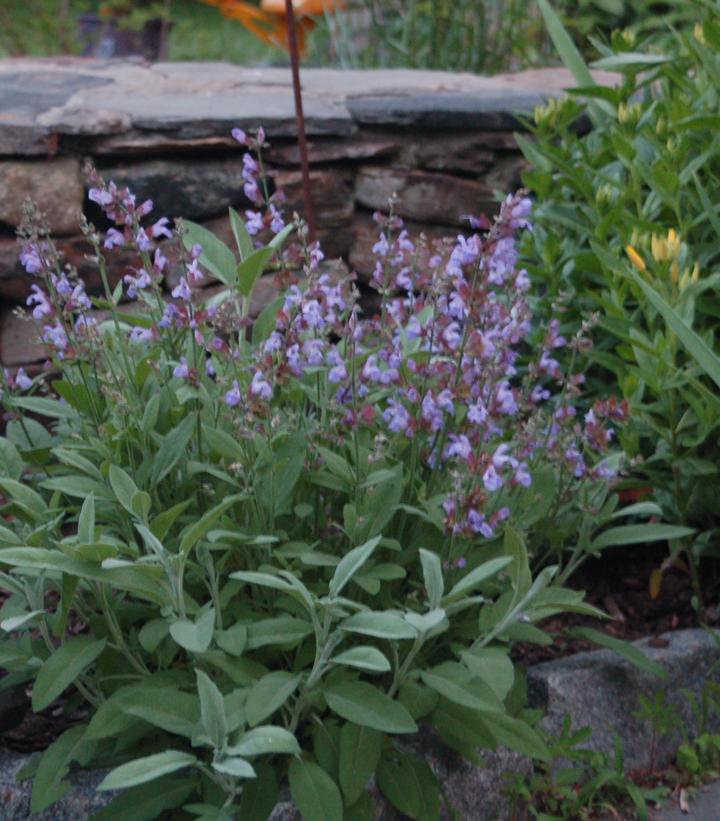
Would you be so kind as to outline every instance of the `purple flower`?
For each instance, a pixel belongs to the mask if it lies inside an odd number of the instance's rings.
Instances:
[[[26,304],[36,306],[33,310],[32,314],[34,318],[38,320],[45,316],[50,316],[53,312],[52,306],[45,291],[34,283],[31,287],[32,294],[27,299]]]
[[[525,463],[520,463],[513,477],[515,483],[527,488],[531,486],[532,482],[532,478]]]
[[[174,324],[179,324],[183,315],[174,304],[171,303],[166,306],[163,316],[157,325],[162,328],[170,327]]]
[[[147,252],[151,251],[153,249],[153,245],[144,228],[139,228],[137,232],[135,237],[135,241],[140,251]]]
[[[95,188],[89,188],[88,195],[89,199],[102,207],[112,204],[114,198],[113,193],[107,189]]]
[[[59,321],[56,321],[54,325],[46,325],[43,329],[43,341],[54,347],[60,352],[64,351],[68,346],[69,343],[65,329]]]
[[[503,483],[501,476],[497,472],[494,465],[491,464],[486,470],[483,475],[483,483],[486,489],[491,492],[495,492],[501,488]]]
[[[470,405],[468,409],[468,420],[477,425],[481,425],[484,424],[488,417],[488,413],[487,409],[482,402],[478,400],[476,403]]]
[[[246,132],[239,128],[233,128],[231,132],[231,136],[237,141],[241,144],[247,146],[249,142]]]
[[[507,381],[502,381],[497,389],[495,398],[501,412],[508,415],[514,415],[518,413],[518,408],[514,394]]]
[[[115,228],[108,229],[104,243],[104,248],[109,249],[116,247],[120,247],[124,246],[126,241],[124,234]]]
[[[127,287],[128,296],[132,299],[137,298],[138,293],[138,289],[144,289],[150,286],[152,282],[150,275],[143,269],[136,269],[136,276],[126,275],[123,280]]]
[[[172,290],[171,294],[173,298],[180,299],[186,302],[190,301],[192,296],[192,292],[186,278],[182,276],[177,286]]]
[[[264,222],[262,214],[260,212],[252,210],[245,210],[246,222],[246,226],[248,233],[253,237],[262,231],[264,227]]]
[[[186,266],[187,279],[191,282],[195,284],[199,282],[204,278],[204,273],[198,268],[198,259],[193,259],[190,265]]]
[[[173,376],[177,378],[187,379],[190,375],[190,370],[188,365],[187,358],[183,356],[180,360],[180,363],[174,368],[173,372]]]
[[[151,328],[143,328],[135,325],[132,329],[129,335],[130,342],[134,344],[146,343],[152,341],[153,337],[153,332]]]
[[[32,244],[28,244],[23,247],[19,255],[20,261],[27,273],[35,275],[43,269],[43,260],[36,245]]]
[[[242,396],[239,384],[237,380],[234,380],[232,389],[225,394],[225,401],[228,406],[233,407],[237,407],[242,401]]]
[[[253,377],[250,389],[251,394],[265,401],[270,400],[273,394],[273,390],[271,386],[267,381],[262,371],[257,370]]]
[[[167,217],[160,217],[151,227],[151,233],[153,238],[158,238],[161,236],[167,237],[168,239],[172,239],[172,233],[168,227],[169,221]]]
[[[168,264],[168,260],[163,254],[159,246],[155,251],[153,261],[153,266],[154,270],[158,273],[162,273],[167,265]]]
[[[492,538],[494,535],[494,531],[486,520],[485,516],[474,509],[470,509],[467,515],[468,526],[472,532],[481,534],[487,538]]]
[[[27,390],[32,387],[32,379],[28,376],[23,368],[19,368],[15,376],[14,381],[15,385],[22,390]]]
[[[271,227],[272,232],[276,234],[280,233],[285,227],[285,223],[281,212],[271,203],[269,207],[272,218]]]
[[[427,392],[422,401],[422,417],[424,421],[428,423],[432,432],[435,432],[441,429],[444,421],[442,413],[433,397],[431,392]]]
[[[454,457],[464,461],[468,461],[472,454],[472,447],[469,440],[465,434],[449,434],[450,443],[445,448],[444,458],[447,459]]]
[[[383,414],[383,418],[388,425],[389,429],[396,433],[404,433],[409,437],[413,437],[413,431],[411,425],[411,417],[405,406],[393,399],[388,400],[388,407]]]

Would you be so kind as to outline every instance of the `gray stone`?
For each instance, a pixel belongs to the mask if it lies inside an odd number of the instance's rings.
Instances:
[[[696,792],[690,791],[690,795],[686,795],[687,807],[681,806],[679,796],[673,798],[671,805],[652,815],[653,821],[717,821],[720,811],[720,781],[716,781],[710,784],[704,785]]]
[[[250,206],[243,192],[242,160],[239,156],[223,160],[196,160],[191,162],[176,160],[155,160],[100,169],[101,176],[121,186],[128,186],[140,202],[146,199],[153,199],[155,216],[184,217],[191,219],[200,219],[215,216],[227,210],[230,205],[241,208]]]
[[[0,73],[0,154],[13,154],[36,155],[48,154],[47,140],[51,133],[50,129],[37,123],[37,117],[51,107],[63,105],[73,93],[84,87],[102,82],[91,75],[77,72],[60,73],[46,70],[24,71],[18,69],[22,65],[21,61],[6,61],[7,70]]]
[[[649,658],[661,664],[667,672],[667,682],[642,671],[615,653],[604,650],[583,653],[538,665],[529,671],[528,683],[531,705],[547,711],[541,723],[550,732],[559,734],[565,716],[570,715],[574,729],[592,726],[592,735],[586,746],[613,755],[615,735],[622,741],[626,769],[647,768],[654,764],[661,767],[673,760],[678,745],[682,739],[680,728],[682,722],[691,735],[698,730],[690,705],[683,692],[689,691],[699,698],[707,681],[720,682],[720,643],[710,633],[699,629],[665,633],[660,640],[668,645],[657,647],[658,641],[645,639],[635,643]],[[637,716],[640,693],[652,697],[661,690],[665,692],[671,714],[677,717],[677,731],[655,739],[651,723]]]
[[[374,166],[361,168],[356,178],[355,193],[356,202],[368,208],[387,212],[389,199],[396,195],[394,210],[397,215],[423,222],[460,226],[468,224],[462,217],[469,214],[491,213],[496,207],[492,187],[482,182],[452,177],[446,175],[421,171],[410,171]]]
[[[408,137],[403,143],[401,149],[398,153],[395,165],[399,167],[418,168],[435,171],[454,172],[477,175],[486,170],[496,157],[495,152],[486,145],[485,134],[449,134],[426,133],[417,138]]]
[[[350,226],[355,208],[353,196],[345,176],[334,170],[310,171],[311,198],[314,210],[316,225],[319,229]],[[269,172],[278,190],[282,191],[285,198],[283,208],[289,218],[295,211],[304,216],[304,202],[302,184],[302,174],[298,171],[276,171]]]
[[[341,140],[329,138],[308,141],[308,149],[309,161],[311,165],[333,162],[340,162],[381,157],[390,155],[399,150],[402,141],[382,136],[369,136],[359,135],[351,140]],[[300,152],[297,143],[292,144],[272,146],[266,152],[267,159],[274,164],[294,166],[300,165]]]
[[[23,203],[29,198],[36,202],[46,218],[52,232],[56,235],[66,235],[76,231],[81,217],[83,198],[83,185],[81,180],[79,160],[71,158],[59,158],[43,161],[0,161],[0,221],[16,228],[23,220]]]
[[[524,127],[515,114],[527,114],[547,99],[547,95],[534,92],[515,91],[491,92],[421,92],[414,94],[397,94],[357,96],[347,101],[348,108],[355,121],[362,125],[378,124],[437,129],[467,129],[510,130]]]
[[[0,236],[0,299],[11,303],[24,305],[30,292],[31,286],[37,280],[25,271],[19,260],[20,246],[14,237]],[[55,243],[64,264],[68,264],[75,268],[85,284],[87,292],[92,295],[100,294],[104,290],[98,266],[90,257],[93,252],[92,247],[83,236],[59,238]],[[107,262],[108,277],[112,287],[134,266],[138,267],[139,261],[136,254],[124,248],[114,248],[103,252]]]
[[[107,804],[113,797],[113,793],[97,793],[95,788],[104,774],[82,771],[74,772],[68,777],[73,786],[71,791],[61,799],[43,812],[31,815],[30,810],[31,781],[17,782],[17,773],[30,762],[30,756],[16,754],[0,747],[0,798],[2,805],[0,816],[4,821],[26,821],[31,818],[35,821],[85,821]]]
[[[354,220],[352,230],[352,243],[349,250],[348,259],[351,270],[356,273],[361,281],[368,282],[375,268],[375,257],[372,250],[378,240],[380,231],[378,225],[367,212],[359,212]],[[405,220],[404,225],[411,239],[416,242],[423,236],[430,241],[434,241],[449,237],[454,239],[458,231],[445,227],[419,223],[412,220]]]
[[[264,125],[271,138],[296,135],[291,73],[286,68],[254,68],[217,63],[161,63],[150,65],[131,60],[104,61],[65,57],[0,60],[0,149],[1,153],[43,154],[44,138],[60,134],[63,142],[77,149],[90,145],[95,152],[108,153],[126,145],[137,151],[146,138],[148,145],[158,147],[158,132],[166,138],[165,145],[197,146],[197,140],[228,135],[234,125],[249,129]],[[441,72],[402,70],[343,71],[305,68],[302,73],[307,131],[312,136],[348,136],[358,132],[358,124],[407,125],[445,129],[474,127],[492,130],[514,128],[516,111],[528,111],[541,100],[575,84],[565,69],[545,69],[514,75],[479,76]],[[617,82],[614,75],[597,72],[594,78],[605,85]]]

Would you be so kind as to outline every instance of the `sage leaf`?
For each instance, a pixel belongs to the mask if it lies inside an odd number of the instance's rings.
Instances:
[[[339,788],[331,778],[315,763],[303,760],[295,759],[290,764],[288,775],[292,797],[295,804],[300,811],[304,821],[343,821],[343,803]]]
[[[169,750],[160,753],[137,759],[122,765],[112,770],[103,780],[96,789],[100,791],[122,789],[142,784],[195,764],[197,760],[195,756],[176,750]]]
[[[331,710],[341,717],[356,724],[389,733],[417,733],[417,725],[403,705],[394,700],[378,689],[367,683],[358,681],[328,685],[322,691]]]
[[[39,670],[33,687],[32,706],[34,711],[38,712],[46,708],[70,686],[83,671],[89,667],[92,663],[103,651],[106,645],[106,639],[95,641],[89,636],[80,636],[69,640],[62,645],[50,656],[45,660]]]

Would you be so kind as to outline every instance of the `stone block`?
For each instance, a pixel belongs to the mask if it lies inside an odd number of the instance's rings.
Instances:
[[[56,235],[67,235],[77,231],[82,212],[83,192],[79,160],[72,158],[58,158],[49,160],[0,161],[0,222],[13,227],[19,226],[23,218],[23,203],[29,198],[37,203],[48,222],[51,232]]]
[[[387,212],[389,199],[396,195],[394,210],[397,215],[422,222],[460,226],[467,225],[464,215],[485,213],[490,216],[497,208],[492,187],[485,183],[441,174],[415,170],[411,171],[374,166],[366,166],[359,171],[355,186],[355,198],[358,203],[370,209]]]
[[[310,173],[311,196],[314,209],[317,229],[345,226],[351,222],[355,208],[353,196],[347,181],[347,177],[337,170],[317,170]],[[276,187],[283,192],[285,199],[283,206],[286,215],[289,219],[294,211],[303,215],[304,207],[301,172],[297,171],[273,170],[270,174]]]
[[[389,136],[376,136],[361,133],[351,139],[342,140],[334,139],[324,139],[308,140],[309,161],[311,165],[333,162],[353,161],[388,156],[397,151],[401,145],[401,141]],[[267,159],[274,164],[286,166],[300,166],[300,152],[296,142],[289,145],[283,145],[271,146],[266,153]]]
[[[349,251],[348,260],[351,270],[355,272],[361,281],[367,282],[374,271],[375,265],[375,258],[372,251],[373,247],[378,240],[380,231],[378,225],[367,212],[359,212],[353,224],[352,243]],[[454,239],[458,233],[457,229],[448,228],[430,224],[424,224],[409,220],[405,220],[405,226],[412,240],[416,241],[423,235],[430,241],[440,240],[444,238]]]
[[[529,670],[528,685],[531,705],[547,711],[540,725],[551,732],[559,735],[565,715],[569,715],[576,730],[591,725],[593,733],[586,746],[613,756],[615,735],[620,738],[624,752],[626,770],[655,766],[662,767],[673,761],[678,744],[682,741],[680,728],[682,722],[691,736],[698,731],[685,691],[692,692],[698,700],[707,682],[720,683],[720,641],[708,632],[697,629],[662,634],[660,641],[644,639],[635,643],[648,657],[663,666],[667,673],[667,681],[640,670],[617,654],[607,650],[580,653],[560,660],[539,664]],[[640,694],[651,696],[661,690],[665,692],[671,714],[677,717],[677,731],[654,739],[652,723],[637,716]],[[720,724],[715,718],[715,732]]]
[[[435,133],[427,133],[414,137],[409,137],[402,142],[402,146],[397,155],[395,167],[414,168],[444,172],[457,172],[476,176],[487,170],[496,157],[495,151],[488,146],[484,134],[469,133],[439,135]]]
[[[24,304],[30,292],[31,285],[37,280],[26,272],[20,263],[18,256],[20,247],[14,238],[0,235],[0,300],[16,304]],[[92,247],[83,236],[61,238],[55,243],[62,257],[63,263],[73,266],[84,281],[89,294],[101,294],[103,287],[98,267],[89,257],[93,252]],[[112,286],[134,266],[138,264],[137,255],[123,248],[116,248],[103,251],[107,261],[108,277]]]
[[[146,199],[154,201],[154,216],[183,217],[194,220],[211,217],[221,214],[230,206],[241,208],[247,207],[249,203],[243,192],[242,163],[240,151],[236,157],[222,160],[174,160],[168,159],[126,164],[100,169],[101,175],[107,180],[112,180],[119,186],[128,186],[140,202]]]

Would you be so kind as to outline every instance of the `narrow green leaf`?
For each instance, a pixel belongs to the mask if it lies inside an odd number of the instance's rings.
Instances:
[[[593,549],[598,550],[611,546],[641,544],[689,537],[695,533],[695,529],[680,526],[658,523],[641,524],[621,526],[609,529],[601,533],[592,543]]]
[[[342,727],[340,736],[339,771],[339,780],[346,805],[351,805],[359,799],[379,763],[382,750],[383,735],[377,731],[351,723],[347,723]]]
[[[78,522],[78,538],[81,544],[92,544],[95,540],[94,536],[95,524],[95,495],[91,493],[85,500],[81,509]]]
[[[323,689],[323,694],[331,710],[341,717],[356,724],[389,733],[417,733],[417,725],[403,705],[389,697],[380,690],[367,683],[358,681],[329,685]]]
[[[175,750],[169,750],[164,752],[134,760],[118,767],[111,771],[103,780],[96,789],[100,791],[122,789],[143,784],[197,763],[196,757],[190,754]]]
[[[413,639],[417,638],[417,631],[409,624],[405,620],[400,613],[393,611],[383,612],[364,612],[355,614],[341,623],[340,627],[343,631],[357,633],[374,637],[394,640]]]
[[[106,643],[105,639],[94,641],[90,636],[78,636],[67,641],[44,661],[38,672],[33,688],[32,701],[33,711],[38,712],[46,708],[72,684],[76,679],[104,650]]]
[[[441,560],[437,554],[424,549],[419,550],[423,571],[425,586],[428,596],[428,601],[430,609],[439,609],[444,590],[444,585]]]
[[[475,588],[484,581],[496,574],[505,568],[513,561],[513,557],[509,557],[505,556],[490,560],[482,564],[470,572],[462,579],[456,583],[444,599],[444,602],[451,602],[458,599]]]
[[[244,260],[252,254],[254,249],[253,240],[247,229],[246,224],[234,208],[230,207],[229,214],[231,225],[239,255],[241,260]]]
[[[650,659],[636,646],[628,642],[609,636],[591,628],[584,628],[578,627],[567,630],[570,635],[574,635],[592,642],[615,652],[623,657],[640,669],[664,680],[668,680],[668,673],[662,665]]]
[[[255,683],[248,694],[245,708],[248,724],[252,727],[259,725],[262,721],[271,715],[285,703],[295,691],[299,685],[301,677],[284,671],[275,671],[264,676]]]
[[[294,759],[290,764],[288,775],[293,801],[301,813],[304,821],[343,821],[343,806],[341,794],[335,782],[315,763],[300,759]]]
[[[275,252],[273,248],[269,247],[264,247],[253,251],[237,268],[238,288],[243,295],[248,298],[251,296],[257,282]]]
[[[14,480],[19,480],[22,474],[24,465],[23,460],[16,446],[5,437],[0,437],[0,477],[8,478]]]
[[[222,693],[206,673],[200,670],[196,670],[197,687],[200,700],[202,725],[206,735],[216,750],[222,750],[225,745],[228,733],[227,724]]]
[[[265,754],[282,754],[299,755],[301,750],[296,738],[293,734],[283,728],[269,725],[267,726],[260,726],[248,731],[231,747],[227,751],[227,755],[238,756],[251,756]]]
[[[218,772],[235,777],[251,779],[255,778],[256,774],[252,765],[244,759],[239,757],[225,757],[213,761],[212,766]]]
[[[128,512],[135,515],[133,508],[133,498],[139,491],[135,483],[126,471],[116,465],[110,465],[108,476],[113,493],[122,506]]]
[[[390,672],[391,666],[388,660],[377,648],[368,646],[361,646],[350,649],[339,654],[331,659],[331,663],[353,667],[375,673]]]
[[[364,544],[348,552],[339,563],[331,580],[329,587],[329,592],[331,597],[337,597],[359,569],[361,568],[370,557],[380,541],[382,537],[378,535],[368,541]]]

